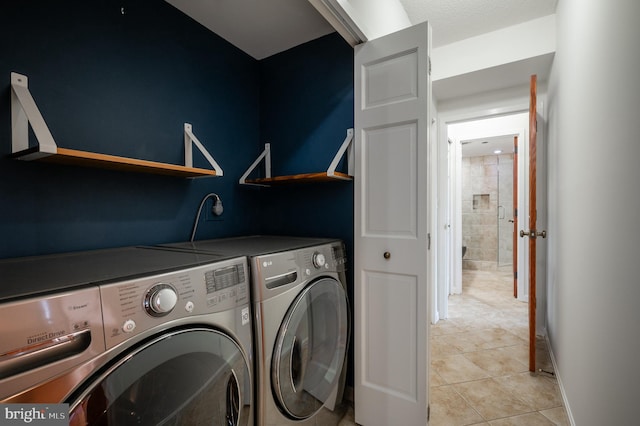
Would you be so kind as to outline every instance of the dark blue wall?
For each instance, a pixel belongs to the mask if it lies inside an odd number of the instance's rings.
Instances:
[[[350,266],[353,262],[353,182],[345,182],[266,188],[242,187],[236,182],[261,151],[265,142],[271,142],[273,175],[325,171],[353,123],[353,50],[335,33],[258,62],[216,36],[162,0],[70,0],[63,3],[47,0],[32,0],[3,4],[0,16],[0,258],[131,245],[187,241],[199,203],[211,191],[221,195],[226,211],[219,221],[200,221],[197,239],[257,233],[340,238],[346,242]],[[30,90],[55,139],[61,147],[183,165],[183,122],[193,123],[194,132],[224,169],[224,177],[188,179],[14,160],[6,157],[11,151],[10,74],[13,70],[28,76]],[[353,271],[348,271],[349,297],[353,300]],[[193,159],[196,167],[209,167],[197,153]],[[348,383],[353,384],[351,368]]]
[[[347,129],[353,127],[353,50],[336,32],[260,61],[260,131],[261,145],[268,141],[271,145],[272,171],[273,176],[326,171],[332,160],[345,138]],[[353,182],[336,181],[318,184],[297,184],[273,187],[261,190],[262,202],[261,210],[268,219],[262,226],[266,233],[286,233],[304,236],[340,237],[350,244],[353,239]],[[340,169],[345,172],[344,163]]]
[[[161,0],[116,1],[112,0],[70,0],[62,3],[48,0],[30,0],[5,4],[0,15],[0,83],[0,128],[0,258],[127,245],[188,240],[199,201],[209,192],[217,192],[224,199],[225,213],[220,221],[200,221],[197,238],[204,238],[261,232],[255,195],[239,188],[236,181],[254,158],[259,139],[259,63]],[[192,123],[195,133],[224,169],[224,177],[186,179],[19,161],[5,158],[11,152],[10,71],[28,75],[30,90],[58,145],[63,147],[183,165],[183,122]],[[195,153],[194,166],[206,167],[206,162]]]
[[[353,50],[338,34],[334,33],[260,61],[260,131],[261,143],[269,142],[271,146],[272,175],[282,175],[326,171],[346,136],[346,130],[354,125],[354,107]],[[266,233],[339,238],[345,241],[348,255],[348,265],[353,265],[353,182],[336,181],[327,183],[309,184],[296,184],[259,189],[261,204],[259,208],[264,219],[262,230]],[[353,301],[353,272],[351,268],[347,272],[349,298]],[[346,383],[353,385],[353,371],[350,367]],[[353,345],[351,345],[349,359],[353,361]],[[341,163],[342,171],[347,171]]]

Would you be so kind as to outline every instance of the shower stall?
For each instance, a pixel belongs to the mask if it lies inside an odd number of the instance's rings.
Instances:
[[[512,268],[513,256],[513,193],[513,161],[514,155],[510,154],[503,154],[462,157],[462,219],[463,269],[487,270],[491,271],[500,270],[508,271]]]

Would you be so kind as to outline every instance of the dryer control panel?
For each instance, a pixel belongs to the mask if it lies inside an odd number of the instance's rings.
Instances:
[[[238,308],[245,308],[248,317],[249,294],[247,259],[243,257],[190,268],[173,272],[101,286],[100,290],[104,320],[105,342],[108,349],[136,335],[159,326],[180,325],[181,320],[203,315],[223,314],[234,315]]]
[[[346,262],[345,252],[343,244],[337,243],[320,246],[308,249],[302,249],[297,251],[298,262],[302,269],[303,275],[308,277],[323,272],[338,272],[344,270],[344,266]]]
[[[346,261],[344,246],[340,241],[306,248],[258,256],[252,260],[252,271],[255,275],[254,280],[254,299],[262,300],[286,290],[292,286],[304,281],[328,274],[340,274],[344,272]]]

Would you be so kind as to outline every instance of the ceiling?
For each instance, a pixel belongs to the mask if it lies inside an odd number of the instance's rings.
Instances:
[[[558,0],[399,0],[404,7],[413,25],[429,20],[433,33],[432,47],[437,47],[489,32],[508,27],[541,17],[554,14]]]
[[[492,155],[505,154],[509,154],[514,152],[513,146],[514,144],[514,135],[503,135],[501,136],[490,137],[475,139],[463,140],[461,141],[462,147],[462,157],[471,157]],[[497,150],[501,151],[500,153],[494,152]]]
[[[181,11],[256,59],[262,59],[330,33],[334,30],[307,0],[165,0]],[[433,48],[488,32],[514,25],[554,13],[558,0],[399,0],[405,9],[411,22],[415,24],[428,20],[431,24],[433,31]]]
[[[458,98],[522,85],[528,82],[528,77],[533,74],[537,74],[539,83],[547,80],[554,56],[553,54],[547,54],[493,67],[484,69],[471,73],[438,80],[433,82],[432,87],[434,97],[439,100]]]
[[[307,0],[166,0],[166,1],[218,35],[256,59],[262,59],[333,32],[333,28]]]

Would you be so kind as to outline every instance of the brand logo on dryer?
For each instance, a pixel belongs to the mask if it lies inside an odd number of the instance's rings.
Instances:
[[[273,261],[269,260],[265,260],[264,262],[263,260],[262,266],[265,268],[273,265]]]

